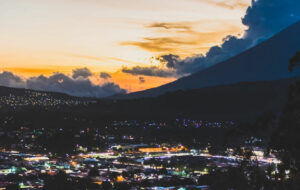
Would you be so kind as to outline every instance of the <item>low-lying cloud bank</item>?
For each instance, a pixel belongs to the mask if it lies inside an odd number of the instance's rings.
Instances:
[[[139,77],[139,82],[141,83],[145,83],[146,81],[144,77]]]
[[[105,80],[113,77],[108,73],[104,72],[101,72],[100,74],[100,78],[105,79]]]
[[[223,39],[223,43],[219,46],[215,46],[210,48],[206,55],[200,54],[196,56],[185,58],[187,59],[181,59],[176,55],[164,55],[158,58],[161,62],[160,66],[141,67],[123,68],[122,71],[133,75],[158,76],[159,77],[172,77],[176,76],[178,77],[194,73],[205,69],[230,58],[246,50],[271,37],[275,34],[292,24],[300,20],[300,0],[253,0],[251,5],[247,10],[245,16],[242,18],[242,22],[247,28],[242,38],[234,36],[228,36]],[[169,28],[165,27],[166,31]],[[159,23],[155,24],[159,26]],[[162,23],[162,24],[166,25],[166,23]]]
[[[176,77],[177,75],[173,70],[169,69],[164,69],[154,66],[149,67],[145,66],[146,67],[140,66],[136,66],[131,68],[125,67],[122,68],[122,72],[127,73],[133,75],[139,75],[150,76],[167,77]]]
[[[48,77],[41,75],[37,77],[33,77],[26,79],[20,77],[11,72],[3,71],[5,72],[0,73],[0,85],[5,86],[19,88],[23,88],[44,91],[49,91],[65,93],[71,95],[75,96],[94,97],[99,97],[97,98],[109,96],[116,94],[122,94],[126,93],[126,90],[119,87],[119,85],[109,81],[105,81],[104,84],[100,85],[93,84],[89,78],[92,74],[91,71],[86,68],[79,69],[73,70],[72,77],[62,73],[55,73]]]

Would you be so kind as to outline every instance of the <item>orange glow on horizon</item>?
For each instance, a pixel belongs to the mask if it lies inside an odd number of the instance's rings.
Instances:
[[[176,78],[168,78],[144,76],[135,76],[121,72],[121,67],[151,66],[160,64],[151,62],[152,58],[167,54],[175,54],[183,58],[196,55],[205,54],[211,47],[222,43],[222,39],[228,35],[242,36],[246,28],[240,20],[245,14],[247,7],[251,4],[251,0],[233,0],[229,1],[209,0],[149,0],[145,1],[135,0],[124,0],[116,2],[111,0],[28,0],[9,0],[1,2],[0,11],[1,34],[0,39],[0,71],[9,71],[24,78],[42,75],[49,76],[57,72],[71,75],[73,69],[88,67],[95,76],[91,77],[93,84],[102,84],[106,81],[99,78],[99,72],[106,72],[113,76],[107,81],[113,81],[122,88],[132,92],[153,88],[176,80]],[[139,77],[143,77],[144,81],[139,80]]]
[[[112,73],[113,81],[114,81],[121,86],[119,87],[126,89],[130,92],[133,92],[145,90],[150,88],[154,88],[173,81],[177,79],[175,78],[165,78],[157,77],[143,76],[143,77],[145,80],[144,84],[139,81],[139,76],[135,76],[120,72]]]
[[[121,72],[122,71],[118,71],[116,72],[109,73],[112,77],[113,78],[107,81],[106,81],[96,76],[99,76],[99,72],[95,72],[92,77],[90,77],[91,80],[95,85],[100,84],[100,85],[106,82],[112,81],[119,85],[121,88],[126,89],[129,93],[132,92],[140,91],[151,88],[157,87],[162,85],[173,81],[177,79],[175,78],[163,78],[159,77],[143,76],[145,83],[141,83],[139,79],[140,76],[135,76]],[[0,72],[5,71],[11,72],[24,78],[29,78],[35,76],[43,75],[46,76],[50,76],[56,72],[60,72],[70,76],[74,68],[72,67],[67,67],[61,66],[63,67],[49,68],[8,68],[0,69]]]

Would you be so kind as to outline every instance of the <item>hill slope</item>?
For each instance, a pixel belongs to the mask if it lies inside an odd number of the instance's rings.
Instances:
[[[214,66],[186,77],[180,79],[174,82],[155,88],[147,90],[116,97],[114,98],[134,98],[158,96],[171,91],[183,90],[201,88],[211,86],[226,84],[231,84],[246,81],[275,80],[299,76],[300,72],[296,71],[291,74],[288,70],[288,60],[298,51],[300,51],[300,21],[279,33],[270,39],[265,41],[258,45],[236,56]]]
[[[55,117],[62,117],[62,121],[66,115],[71,118],[76,118],[85,117],[98,120],[110,120],[123,119],[127,120],[150,119],[173,119],[177,117],[214,120],[253,120],[264,112],[269,111],[279,114],[286,102],[288,91],[288,87],[296,81],[300,80],[300,77],[294,78],[271,81],[249,82],[243,82],[235,84],[215,86],[198,89],[172,92],[153,98],[127,99],[120,100],[102,99],[94,100],[94,104],[86,104],[86,106],[72,106],[67,110],[63,105],[65,101],[60,101],[60,103],[51,110],[55,112]],[[25,97],[20,101],[30,101],[32,96],[28,96],[28,90],[0,87],[0,98],[11,94],[15,96]],[[18,111],[27,117],[36,117],[36,115],[48,117],[49,111],[45,106],[38,108],[31,106],[29,110],[25,107],[21,107]],[[33,101],[47,100],[48,98],[57,97],[56,99],[69,101],[77,98],[62,94],[56,93],[47,93],[47,98],[43,94],[46,92],[42,92],[41,95],[36,96],[36,91],[30,91],[29,95],[33,93],[34,96]],[[1,111],[8,112],[8,108]],[[45,104],[52,104],[51,101]],[[14,98],[14,105],[16,100]]]
[[[56,92],[38,91],[29,89],[19,88],[13,88],[4,86],[0,86],[0,96],[7,96],[11,95],[18,96],[24,96],[29,93],[38,93],[48,95],[54,97],[65,99],[85,99],[83,98],[75,97],[67,94]]]
[[[148,117],[160,117],[164,118],[185,117],[202,119],[217,120],[223,119],[228,120],[249,120],[254,119],[265,111],[272,111],[277,114],[279,114],[286,102],[288,91],[288,87],[300,79],[300,77],[271,81],[247,82],[243,82],[235,84],[223,85],[183,91],[170,92],[158,97],[150,98],[131,99],[115,100],[115,104],[110,105],[104,108],[113,112],[117,112],[121,115],[134,116],[137,118]]]

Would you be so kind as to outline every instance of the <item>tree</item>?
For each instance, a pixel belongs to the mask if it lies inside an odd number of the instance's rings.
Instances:
[[[288,90],[288,99],[281,115],[278,126],[277,130],[273,133],[271,144],[271,148],[277,149],[279,151],[279,155],[282,161],[282,163],[279,167],[278,179],[283,180],[286,185],[291,185],[286,189],[299,189],[300,185],[299,183],[300,179],[300,140],[299,136],[300,130],[300,81],[295,82],[297,83],[291,85]],[[298,66],[300,63],[300,52],[298,52],[290,59],[289,70],[292,72],[295,66]],[[287,179],[287,174],[289,175]],[[286,172],[289,171],[289,173]]]
[[[50,190],[54,189],[59,190],[65,190],[74,189],[73,183],[68,180],[68,176],[65,172],[61,171],[59,171],[54,177],[50,176],[46,176],[44,189],[47,190],[49,189]]]
[[[99,176],[99,171],[95,168],[93,168],[89,171],[88,176],[92,177]]]
[[[115,185],[115,189],[118,190],[130,190],[131,188],[131,186],[129,184],[125,183],[118,183],[116,184]]]
[[[106,181],[101,184],[101,189],[104,190],[111,190],[112,188],[112,186],[110,182]]]
[[[274,134],[272,138],[272,146],[278,150],[280,150],[280,155],[286,170],[290,170],[294,176],[300,174],[300,140],[299,136],[300,128],[300,83],[299,81],[289,87],[288,99],[280,119],[278,128]]]
[[[300,65],[300,52],[298,52],[290,59],[289,70],[291,73],[296,65],[297,66],[299,63]]]
[[[18,184],[10,184],[5,188],[8,190],[19,190],[20,189]]]
[[[204,184],[210,186],[212,190],[223,190],[227,189],[242,190],[248,190],[250,189],[250,185],[248,183],[247,177],[245,176],[244,171],[239,168],[228,168],[228,171],[224,172],[218,170],[210,174],[206,175],[200,177],[198,183],[202,185]]]

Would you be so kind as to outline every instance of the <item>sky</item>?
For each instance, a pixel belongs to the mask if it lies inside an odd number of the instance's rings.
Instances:
[[[136,91],[154,87],[173,81],[180,76],[174,75],[167,77],[134,75],[124,71],[124,68],[154,66],[160,65],[160,60],[155,58],[162,55],[175,54],[182,58],[207,52],[211,46],[220,44],[226,35],[242,35],[246,27],[241,23],[241,19],[250,3],[250,0],[172,0],[171,4],[169,0],[45,0],[0,0],[0,25],[1,29],[0,42],[0,70],[12,72],[25,80],[31,77],[36,77],[40,75],[50,76],[57,72],[70,76],[75,69],[82,68],[88,68],[93,74],[91,81],[96,84],[103,84],[101,77],[95,77],[104,71],[112,76],[109,81],[117,84],[128,92]]]
[[[77,96],[105,97],[115,94],[134,92],[159,86],[210,67],[238,54],[271,37],[288,26],[300,20],[300,0],[112,0],[0,0],[0,85],[41,90],[61,92]]]

